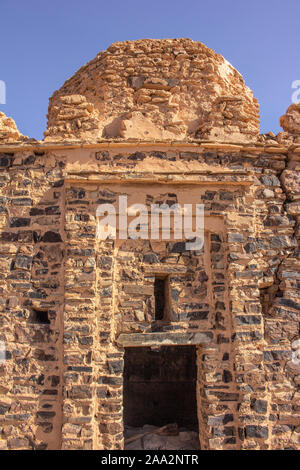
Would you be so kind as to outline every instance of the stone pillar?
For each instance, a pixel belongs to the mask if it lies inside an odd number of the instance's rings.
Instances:
[[[115,289],[117,288],[114,283],[115,255],[115,242],[108,239],[107,241],[99,242],[97,250],[97,322],[98,326],[96,335],[97,339],[97,344],[95,347],[95,365],[97,369],[96,376],[96,398],[97,448],[110,450],[123,448],[123,368],[124,364],[122,348],[118,348],[114,343],[116,333],[115,329],[114,308]]]
[[[62,432],[62,449],[95,449],[95,403],[96,389],[94,381],[95,375],[94,349],[96,340],[97,324],[96,280],[95,215],[88,189],[76,185],[67,188],[66,207],[66,219],[65,223],[66,233],[65,295],[64,334],[64,403],[63,407],[64,417]]]

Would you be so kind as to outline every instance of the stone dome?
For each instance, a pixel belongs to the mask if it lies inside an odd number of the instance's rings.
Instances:
[[[259,134],[259,114],[257,101],[239,73],[221,56],[201,43],[188,39],[144,39],[114,43],[105,51],[99,53],[97,57],[84,66],[59,89],[50,99],[48,117],[48,127],[45,133],[46,141],[64,139],[94,141],[106,139],[135,140],[166,140],[181,141],[196,139],[229,142],[255,141]]]

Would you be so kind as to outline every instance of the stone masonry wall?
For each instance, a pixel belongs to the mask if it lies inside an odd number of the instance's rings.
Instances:
[[[185,333],[201,333],[206,343],[197,345],[197,393],[199,436],[202,449],[299,449],[300,421],[299,397],[300,369],[294,362],[299,338],[299,148],[267,145],[185,144],[116,144],[105,143],[92,146],[50,149],[46,145],[6,148],[0,155],[1,277],[1,294],[0,339],[6,346],[6,362],[0,366],[0,443],[1,449],[120,449],[123,445],[123,381],[124,349],[119,339],[121,334],[135,334],[138,342],[147,333],[161,333],[176,338]],[[102,201],[114,202],[117,194],[128,194],[129,203],[159,201],[197,202],[205,204],[205,242],[203,251],[194,253],[185,251],[181,242],[152,243],[148,241],[98,241],[96,235],[96,208]],[[163,271],[170,276],[171,300],[170,320],[159,324],[153,317],[153,274]]]
[[[64,299],[64,226],[63,222],[64,210],[63,170],[64,162],[50,153],[31,151],[0,154],[0,174],[1,196],[0,200],[1,234],[0,256],[1,264],[1,293],[0,340],[4,342],[6,350],[6,362],[0,366],[0,393],[1,449],[52,449],[60,447],[60,432],[62,417],[62,373],[63,353],[62,346]]]

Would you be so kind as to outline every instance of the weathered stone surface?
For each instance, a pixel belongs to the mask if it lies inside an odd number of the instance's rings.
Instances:
[[[122,334],[117,338],[117,342],[120,346],[125,347],[154,346],[179,345],[194,345],[207,344],[211,342],[213,337],[212,333],[208,332],[202,333],[201,331],[196,333],[155,333],[133,334]]]
[[[198,436],[196,432],[185,430],[179,431],[177,436],[171,435],[160,435],[155,433],[158,429],[158,427],[149,425],[145,425],[141,428],[126,427],[125,432],[125,439],[129,439],[135,436],[142,435],[148,432],[148,434],[143,437],[125,445],[125,450],[196,450],[200,449]]]
[[[281,177],[281,181],[285,191],[288,194],[289,198],[293,199],[300,195],[300,172],[298,171],[286,169],[282,172]]]
[[[292,134],[300,135],[300,103],[296,104],[291,104],[287,110],[286,114],[280,117],[280,124],[284,130],[285,131]]]
[[[169,39],[157,40],[146,39],[136,41],[113,44],[80,70],[50,99],[48,129],[45,134],[46,139],[76,138],[88,140],[100,137],[138,138],[143,140],[160,139],[182,140],[190,136],[222,141],[243,141],[255,139],[258,135],[259,124],[258,105],[238,72],[224,59],[202,44],[188,39]],[[163,56],[164,66],[156,60],[159,55]],[[105,99],[109,96],[109,106]]]
[[[12,118],[8,118],[3,112],[0,112],[0,142],[6,142],[23,141],[27,139],[27,137],[23,136],[18,130],[16,125],[13,119]]]
[[[194,354],[197,391],[193,393],[198,424],[197,441],[203,449],[299,449],[299,357],[300,217],[298,108],[293,106],[282,121],[286,132],[258,137],[257,103],[237,72],[221,57],[198,42],[179,40],[146,40],[114,44],[71,78],[50,100],[48,136],[43,143],[24,139],[5,116],[0,113],[0,377],[1,449],[122,449],[124,445],[124,377],[126,373],[126,348],[150,347],[150,361],[140,364],[143,354],[139,354],[135,364],[145,382],[151,376],[159,377],[152,355],[160,354],[160,364],[165,361],[161,349],[180,348],[180,359],[171,361],[175,371],[168,380],[170,386],[185,374],[191,381],[190,360],[180,367],[185,347]],[[97,209],[100,204],[113,204],[118,215],[118,195],[126,195],[129,202],[143,204],[148,208],[153,204],[204,204],[204,244],[201,251],[187,250],[186,239],[99,239]],[[171,449],[191,449],[186,429],[177,436],[164,436],[163,443],[149,439],[150,445]]]

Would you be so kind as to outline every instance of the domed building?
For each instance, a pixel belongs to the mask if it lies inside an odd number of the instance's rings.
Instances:
[[[49,107],[47,139],[72,138],[95,140],[105,138],[111,138],[151,140],[176,140],[199,139],[223,141],[249,141],[257,138],[259,131],[258,104],[239,73],[222,57],[202,44],[188,39],[162,40],[149,40],[115,43],[82,68],[51,98]]]
[[[299,333],[300,105],[292,104],[280,121],[284,132],[260,135],[258,103],[241,76],[224,58],[201,43],[186,39],[148,39],[115,43],[83,67],[50,97],[47,128],[43,142],[21,135],[12,119],[0,112],[1,318],[0,341],[0,449],[68,449],[263,450],[300,449],[300,338]]]

